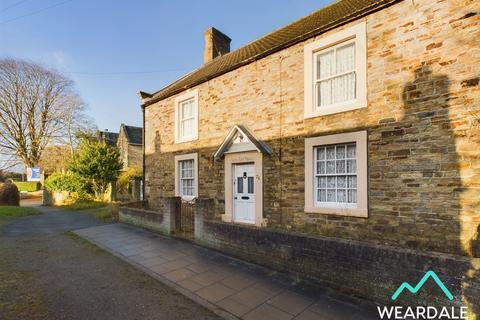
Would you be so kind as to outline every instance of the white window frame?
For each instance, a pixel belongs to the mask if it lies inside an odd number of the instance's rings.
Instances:
[[[320,39],[308,44],[304,48],[304,118],[310,118],[343,112],[367,107],[367,59],[366,36],[366,22],[362,22],[353,26],[337,32],[329,36]],[[316,58],[319,53],[323,51],[330,50],[335,47],[345,45],[353,41],[355,44],[355,61],[356,83],[356,98],[352,100],[320,107],[316,105],[317,94],[315,90],[316,78]]]
[[[305,139],[305,212],[310,213],[319,213],[368,218],[368,190],[367,135],[367,131],[358,131],[360,132],[347,133],[324,136],[309,138]],[[315,148],[319,146],[342,144],[356,142],[357,184],[357,203],[334,203],[328,202],[320,203],[316,202],[315,195],[316,191],[315,182]]]
[[[175,143],[181,143],[198,140],[198,118],[199,120],[198,111],[198,88],[187,92],[176,97],[175,100],[174,114],[175,120],[174,118],[175,126],[174,124],[175,130],[174,134],[175,136]],[[194,125],[193,129],[194,133],[192,136],[184,137],[180,136],[180,123],[181,121],[180,116],[181,114],[180,109],[181,103],[191,99],[193,99],[193,104],[194,112],[193,110],[194,120]]]
[[[190,154],[176,155],[175,158],[175,196],[180,197],[186,201],[190,201],[198,197],[198,153],[192,153]],[[194,184],[193,182],[194,190],[194,196],[183,196],[180,184],[180,161],[184,161],[187,160],[193,160],[194,164],[193,163],[194,173]]]

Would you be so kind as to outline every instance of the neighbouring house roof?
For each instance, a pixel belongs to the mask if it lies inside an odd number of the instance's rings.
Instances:
[[[121,126],[121,131],[123,127],[127,140],[128,144],[142,145],[143,143],[143,128],[141,127],[130,126],[123,124]]]
[[[116,147],[119,134],[117,133],[106,131],[99,131],[99,135],[100,139],[108,145],[112,147]]]
[[[235,125],[229,132],[224,140],[220,146],[214,154],[214,158],[217,160],[222,158],[225,153],[242,152],[251,150],[261,152],[261,153],[270,155],[272,151],[267,144],[255,137],[245,126],[241,125]]]
[[[153,94],[140,91],[139,94],[143,100],[143,105],[147,106],[176,94],[247,64],[302,41],[354,20],[362,17],[386,7],[402,0],[340,0],[315,12],[262,37],[242,47],[227,54],[218,57],[184,76]]]

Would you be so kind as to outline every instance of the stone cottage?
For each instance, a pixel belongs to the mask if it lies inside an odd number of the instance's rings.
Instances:
[[[161,214],[168,215],[170,199],[181,198],[184,203],[194,201],[195,241],[238,257],[296,275],[312,283],[325,284],[382,302],[389,302],[392,292],[404,281],[418,281],[427,270],[435,270],[455,295],[454,302],[445,300],[433,284],[417,295],[403,295],[398,303],[468,304],[471,313],[478,312],[480,292],[479,268],[480,182],[480,3],[474,0],[404,0],[341,0],[230,52],[230,38],[212,27],[205,34],[204,65],[155,93],[140,92],[144,121],[145,195],[151,207]]]
[[[143,129],[140,127],[130,126],[123,124],[121,124],[116,145],[119,148],[121,160],[123,164],[123,170],[134,167],[141,168],[143,161]]]
[[[118,148],[123,166],[123,170],[133,167],[141,168],[143,163],[143,131],[142,127],[129,126],[122,123],[120,127],[119,133],[104,131],[99,131],[97,135],[100,141],[102,141],[112,147]]]

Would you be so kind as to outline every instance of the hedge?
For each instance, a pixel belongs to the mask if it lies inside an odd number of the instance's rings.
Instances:
[[[41,188],[41,184],[38,182],[30,181],[32,182],[19,182],[15,181],[14,183],[20,191],[34,192],[40,190]]]

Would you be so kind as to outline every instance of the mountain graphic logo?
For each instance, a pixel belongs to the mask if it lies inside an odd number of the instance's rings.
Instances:
[[[449,300],[453,300],[455,298],[452,294],[446,287],[434,271],[428,271],[418,283],[415,287],[412,287],[409,283],[405,282],[400,285],[400,286],[391,297],[391,300],[396,300],[402,292],[406,289],[412,293],[415,294],[420,290],[429,278],[432,278],[438,286],[443,292]]]

